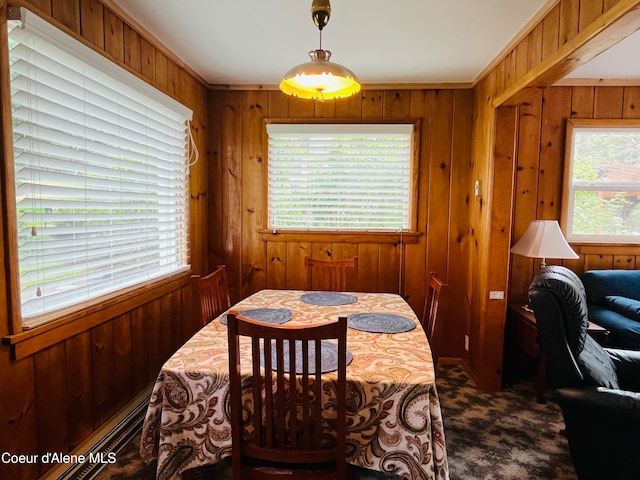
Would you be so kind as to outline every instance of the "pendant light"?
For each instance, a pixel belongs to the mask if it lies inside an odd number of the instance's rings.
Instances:
[[[322,101],[331,99],[346,98],[358,93],[361,87],[354,73],[344,66],[330,62],[331,51],[322,49],[322,30],[327,25],[330,15],[331,9],[329,0],[313,0],[311,10],[313,20],[320,33],[320,48],[309,52],[311,61],[295,66],[286,73],[279,86],[280,90],[286,94],[306,99],[313,99]]]

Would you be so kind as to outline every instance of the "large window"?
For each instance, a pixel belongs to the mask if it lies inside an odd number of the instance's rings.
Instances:
[[[412,142],[413,124],[282,124],[268,123],[267,130],[269,141],[268,174],[268,226],[269,230],[403,232],[412,228]]]
[[[41,323],[44,314],[188,268],[187,167],[189,110],[24,9],[22,21],[9,22],[10,62],[20,284],[23,323],[27,327]]]
[[[569,241],[616,243],[637,243],[640,239],[640,122],[621,120],[567,120],[567,161],[565,165],[565,178],[562,222]]]

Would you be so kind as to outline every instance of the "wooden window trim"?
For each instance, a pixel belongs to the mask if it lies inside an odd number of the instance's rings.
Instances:
[[[407,232],[373,232],[355,231],[351,232],[339,231],[341,232],[327,231],[271,230],[267,229],[263,229],[258,231],[263,241],[280,242],[315,242],[348,243],[358,244],[365,243],[388,244],[416,244],[421,233],[413,231]]]
[[[172,292],[189,285],[191,270],[168,277],[145,285],[133,287],[92,301],[77,305],[72,308],[54,312],[57,318],[41,325],[21,332],[3,337],[3,344],[10,346],[10,352],[12,360],[18,360],[29,356],[73,336],[83,332]]]
[[[610,246],[627,246],[632,245],[632,240],[627,236],[621,236],[617,240],[615,235],[604,239],[599,239],[588,236],[584,236],[584,238],[576,238],[569,230],[569,205],[572,203],[570,197],[572,193],[571,185],[572,179],[572,170],[570,162],[573,156],[573,132],[575,128],[588,127],[623,128],[640,128],[640,119],[566,119],[565,148],[562,202],[560,217],[560,224],[562,229],[570,244],[575,245],[582,245],[593,246],[597,245]]]
[[[262,130],[263,138],[263,145],[268,145],[269,141],[266,126],[271,123],[292,124],[412,124],[414,129],[412,139],[409,217],[409,233],[405,232],[401,235],[407,238],[411,235],[416,235],[416,240],[412,242],[404,241],[404,243],[417,243],[417,229],[419,176],[421,127],[421,119],[413,117],[399,118],[386,118],[382,117],[364,118],[353,118],[349,117],[339,118],[332,117],[322,118],[309,117],[297,118],[265,118]],[[358,234],[358,243],[399,243],[399,240],[393,241],[377,241],[385,238],[389,235],[399,237],[401,232],[372,232],[360,231],[356,232],[334,231],[327,231],[309,232],[301,230],[281,230],[279,235],[287,234],[292,236],[289,241],[297,241],[292,238],[304,238],[316,241],[319,236],[332,235],[332,241],[344,241],[339,237],[351,238]],[[268,154],[266,154],[266,164],[262,169],[263,195],[263,205],[268,205]],[[264,240],[270,239],[266,235],[274,232],[266,228],[268,224],[268,207],[263,212],[262,225],[266,227],[259,232]],[[284,241],[288,239],[281,236],[278,240]]]

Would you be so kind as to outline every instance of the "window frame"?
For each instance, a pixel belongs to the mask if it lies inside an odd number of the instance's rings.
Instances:
[[[178,270],[141,281],[121,289],[92,298],[52,311],[39,314],[33,326],[24,324],[21,311],[20,270],[18,254],[16,195],[12,117],[11,109],[5,109],[2,133],[4,148],[3,174],[8,181],[2,193],[5,205],[4,214],[5,245],[9,254],[7,268],[9,284],[7,294],[7,308],[9,319],[9,336],[4,337],[4,344],[17,346],[12,351],[13,358],[19,358],[31,354],[40,347],[26,344],[25,340],[40,338],[41,333],[48,332],[47,341],[53,341],[69,332],[80,332],[103,321],[105,309],[115,314],[131,307],[132,302],[142,299],[146,302],[176,288],[180,288],[187,283],[191,272],[190,263],[190,252],[187,247],[185,266]],[[39,22],[47,23],[51,29],[58,30],[80,45],[69,49],[82,48],[92,50],[108,63],[106,69],[110,72],[120,70],[137,82],[142,92],[149,93],[149,98],[157,101],[162,96],[177,105],[181,103],[140,77],[135,75],[122,66],[89,47],[83,39],[65,32],[56,24],[25,9],[27,14],[39,18]],[[7,41],[8,35],[5,28],[5,47],[2,60],[5,73],[9,71],[8,45]],[[8,77],[1,90],[2,98],[11,98],[10,83]],[[187,176],[185,197],[188,201],[189,189],[188,173]],[[186,218],[189,223],[189,204],[187,200]],[[18,345],[25,345],[24,352],[18,353]],[[186,227],[186,242],[189,243],[189,227]],[[188,107],[181,105],[181,109],[192,111]],[[191,129],[187,122],[185,131]],[[12,10],[19,13],[21,9],[17,8]]]
[[[266,147],[269,141],[266,125],[271,124],[370,124],[407,124],[413,126],[410,158],[409,199],[409,229],[399,231],[332,230],[334,229],[322,230],[283,229],[274,230],[269,228],[269,206],[268,199],[269,191],[268,187],[269,181],[268,152],[263,170],[263,203],[264,207],[262,223],[263,227],[259,232],[265,241],[273,240],[284,241],[317,241],[322,238],[332,242],[361,243],[416,243],[420,234],[417,230],[418,196],[420,137],[421,118],[390,119],[386,118],[333,118],[265,118],[263,124],[263,143]]]
[[[640,131],[640,119],[567,119],[566,123],[565,148],[562,203],[560,219],[560,224],[567,240],[572,243],[581,244],[603,244],[622,245],[637,244],[640,240],[640,236],[628,235],[605,235],[577,234],[572,232],[574,187],[572,182],[573,170],[574,138],[574,131],[582,129],[609,129],[613,130],[636,129]]]

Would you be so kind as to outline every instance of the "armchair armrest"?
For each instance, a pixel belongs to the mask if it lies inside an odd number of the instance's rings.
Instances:
[[[631,424],[634,422],[640,422],[640,393],[623,390],[618,390],[599,387],[595,388],[561,388],[556,390],[556,396],[558,403],[563,410],[580,410],[585,412],[589,412],[598,418],[613,417],[627,421]]]
[[[622,389],[634,392],[640,392],[640,351],[606,348],[605,351],[609,354],[613,361],[616,369],[619,383]]]

